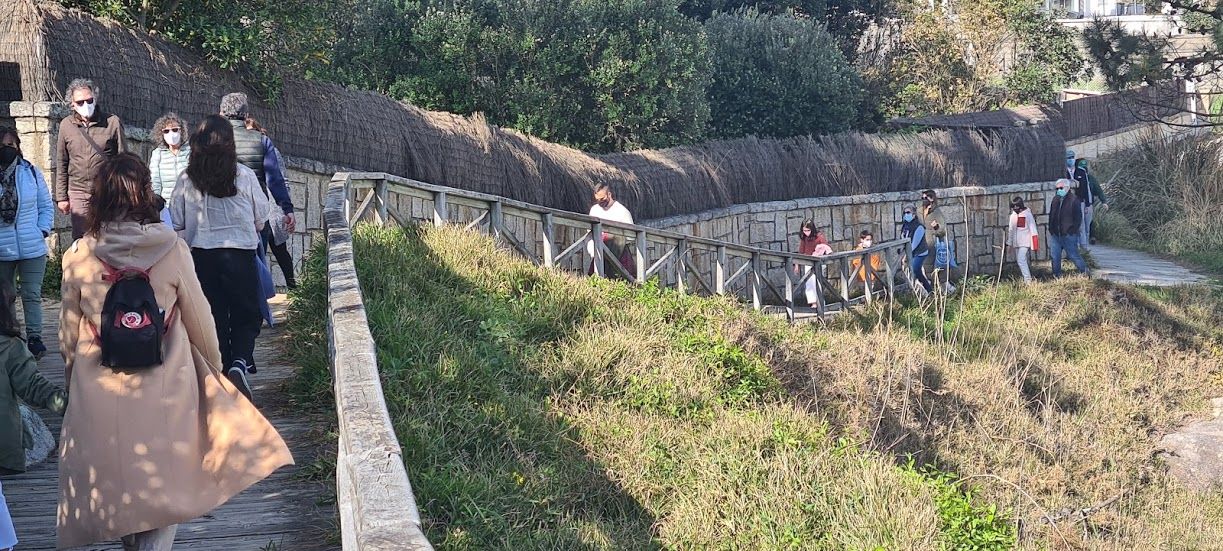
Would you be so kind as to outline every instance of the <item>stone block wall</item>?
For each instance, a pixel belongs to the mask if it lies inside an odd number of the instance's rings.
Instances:
[[[871,230],[877,243],[898,238],[898,226],[905,206],[920,206],[920,192],[900,192],[852,196],[816,198],[738,205],[729,208],[647,221],[645,225],[692,235],[785,252],[798,251],[797,235],[804,219],[812,219],[818,227],[824,229],[835,251],[851,250],[856,246],[858,233],[865,228]],[[974,273],[996,271],[1010,213],[1009,203],[1014,196],[1021,196],[1036,216],[1040,233],[1045,234],[1047,204],[1053,195],[1054,182],[938,189],[941,204],[950,220],[956,243],[956,257],[962,268],[966,266]],[[1047,249],[1042,240],[1042,248],[1037,258],[1048,258]],[[1013,261],[1013,254],[1007,253],[1008,262]]]

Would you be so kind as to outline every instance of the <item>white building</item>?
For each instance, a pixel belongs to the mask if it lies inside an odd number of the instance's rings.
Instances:
[[[1053,13],[1059,23],[1080,30],[1086,27],[1093,19],[1103,18],[1119,22],[1126,31],[1136,34],[1179,34],[1183,32],[1176,18],[1167,14],[1168,7],[1158,12],[1148,9],[1143,1],[1125,0],[1044,0],[1044,8]]]

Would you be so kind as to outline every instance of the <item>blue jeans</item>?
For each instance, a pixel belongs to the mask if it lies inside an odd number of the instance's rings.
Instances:
[[[6,261],[0,262],[0,281],[13,300],[19,295],[22,301],[25,321],[26,338],[41,337],[43,321],[43,314],[41,302],[41,294],[47,259],[46,255],[17,261]]]
[[[1089,273],[1085,262],[1079,252],[1079,235],[1069,235],[1059,236],[1050,234],[1048,237],[1049,241],[1052,264],[1052,269],[1054,277],[1061,277],[1061,272],[1062,254],[1063,250],[1081,273],[1085,274]]]

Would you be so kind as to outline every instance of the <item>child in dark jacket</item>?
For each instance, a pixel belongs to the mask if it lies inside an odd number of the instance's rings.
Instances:
[[[38,371],[36,361],[22,340],[11,306],[12,302],[6,297],[0,297],[0,361],[3,365],[3,374],[0,378],[0,474],[20,473],[26,470],[26,442],[19,405],[19,399],[31,405],[48,409],[62,415],[67,405],[67,394],[56,385],[50,382]],[[11,518],[0,487],[0,550],[13,548],[17,542]]]

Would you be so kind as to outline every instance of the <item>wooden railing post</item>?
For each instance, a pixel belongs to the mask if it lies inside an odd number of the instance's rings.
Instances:
[[[900,255],[889,255],[885,250],[884,255],[885,267],[887,279],[886,287],[887,287],[889,297],[893,297],[895,294],[895,271],[893,267],[894,257],[897,261],[900,259]]]
[[[795,317],[794,296],[794,291],[795,283],[792,270],[796,265],[793,258],[789,257],[784,257],[783,271],[786,277],[785,288],[785,306],[788,321],[794,321]]]
[[[376,213],[377,219],[377,223],[382,226],[388,225],[388,208],[387,199],[388,201],[387,184],[385,178],[375,180],[375,189],[377,205]]]
[[[439,227],[447,223],[449,217],[446,192],[436,192],[433,194],[434,204],[434,211],[433,215],[434,219],[434,225]]]
[[[489,235],[495,238],[499,238],[504,227],[502,205],[500,201],[489,202]]]
[[[354,193],[352,189],[352,180],[350,179],[345,181],[343,188],[343,214],[346,224],[351,228],[354,224],[352,217],[353,212],[352,205],[352,194]]]
[[[725,294],[726,290],[727,260],[727,247],[724,245],[719,245],[716,250],[715,285],[715,292],[720,295]]]
[[[542,218],[543,257],[545,267],[551,268],[555,266],[555,259],[557,252],[555,229],[552,213],[543,213]]]
[[[872,281],[877,277],[872,269],[873,265],[869,263],[872,255],[868,253],[864,253],[861,257],[859,269],[861,272],[861,277],[864,286],[865,300],[869,305],[873,300],[873,292]]]
[[[850,284],[849,269],[849,260],[846,256],[839,259],[839,274],[841,285],[841,292],[845,307],[847,306],[850,300],[849,289]]]
[[[644,284],[646,279],[646,273],[648,268],[647,263],[648,235],[646,231],[641,230],[636,232],[635,252],[636,272],[635,276],[637,285]]]
[[[821,284],[821,280],[817,279],[816,284],[817,294],[816,292],[817,303],[816,305],[817,315],[822,318],[825,314],[826,308],[826,302],[824,294],[824,289]],[[826,280],[826,264],[822,261],[818,261],[812,268],[812,272],[811,277],[815,278],[825,275],[824,280]]]
[[[591,228],[591,233],[590,238],[593,245],[593,256],[592,260],[595,273],[601,277],[606,277],[604,262],[603,239],[602,240],[603,227],[601,222],[593,222]]]
[[[686,293],[686,278],[687,274],[683,255],[687,254],[687,239],[680,239],[677,244],[675,263],[676,287],[677,291],[681,294]]]
[[[761,310],[763,304],[762,297],[760,266],[760,254],[753,252],[751,259],[751,267],[749,275],[749,282],[753,308],[756,310]]]

